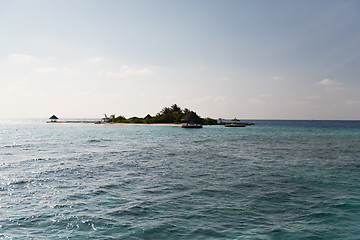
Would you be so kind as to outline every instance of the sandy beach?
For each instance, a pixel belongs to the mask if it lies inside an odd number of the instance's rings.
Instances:
[[[115,125],[132,126],[168,126],[181,127],[181,124],[177,124],[163,123],[153,123],[149,124],[145,123],[100,123],[98,124],[109,125]]]
[[[181,124],[160,123],[148,123],[150,124],[144,123],[114,123],[100,122],[102,123],[91,121],[62,121],[52,122],[48,121],[47,123],[63,123],[82,124],[92,124],[107,125],[111,125],[130,126],[166,126],[181,127]]]

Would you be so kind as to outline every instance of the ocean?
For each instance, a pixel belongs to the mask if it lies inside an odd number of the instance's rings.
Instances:
[[[226,128],[222,126],[206,126],[201,129],[185,129],[175,126],[131,126],[88,124],[46,124],[44,120],[0,120],[0,239],[193,239],[360,239],[360,121],[254,121],[256,125],[243,128]]]

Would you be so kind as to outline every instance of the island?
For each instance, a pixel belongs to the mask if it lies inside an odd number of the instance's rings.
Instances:
[[[94,121],[88,120],[75,120],[59,121],[57,117],[54,115],[49,118],[51,120],[46,123],[79,123],[112,124],[116,124],[139,125],[143,124],[150,125],[164,125],[181,126],[184,128],[200,128],[204,125],[222,125],[234,127],[242,126],[255,125],[251,122],[241,122],[238,119],[228,120],[220,118],[217,120],[209,117],[203,118],[199,117],[197,113],[187,108],[182,109],[176,104],[174,104],[169,107],[165,107],[158,113],[154,117],[148,114],[144,117],[133,117],[127,118],[122,115],[117,116],[114,114],[109,115],[105,114],[103,118],[99,121],[95,120]]]
[[[169,107],[165,107],[158,113],[154,117],[149,114],[142,118],[140,117],[132,117],[128,119],[121,115],[117,116],[113,114],[109,116],[105,114],[101,121],[97,122],[98,124],[105,123],[118,123],[141,124],[181,124],[183,119],[190,113],[196,113],[187,108],[182,109],[176,104],[174,104]],[[215,125],[219,122],[217,120],[207,117],[205,118],[201,118],[201,124],[206,125]]]

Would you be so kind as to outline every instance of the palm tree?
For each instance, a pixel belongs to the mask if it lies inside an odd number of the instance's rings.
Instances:
[[[110,118],[110,122],[115,122],[115,114],[111,114],[113,115],[110,115],[109,120]]]
[[[164,115],[167,114],[171,113],[172,112],[171,108],[167,107],[164,107],[161,111],[160,113]]]
[[[182,113],[181,112],[181,108],[176,105],[178,104],[173,104],[170,108],[172,112]]]

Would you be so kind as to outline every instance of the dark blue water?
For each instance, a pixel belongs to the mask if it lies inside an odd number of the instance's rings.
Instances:
[[[255,121],[257,125],[244,128],[226,128],[222,126],[205,127],[201,129],[185,129],[167,126],[132,126],[81,124],[46,124],[42,121],[1,121],[0,126],[0,239],[360,239],[360,121]]]

